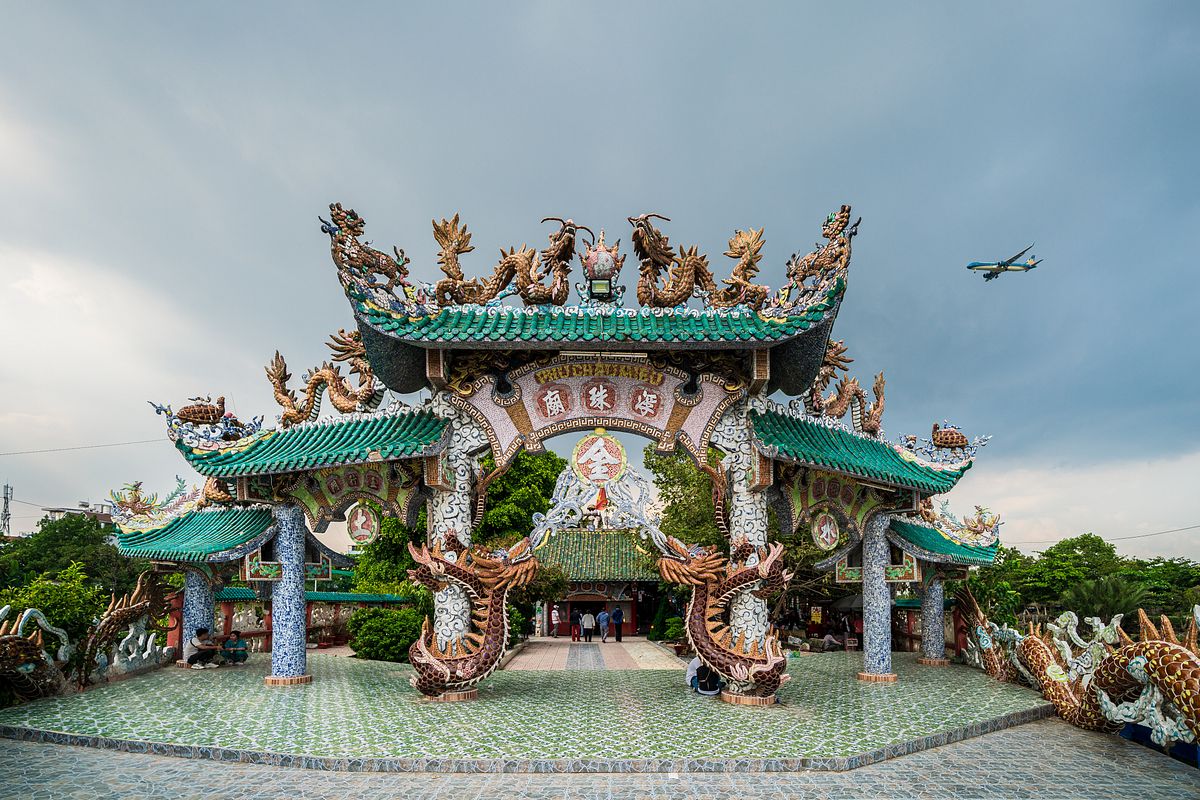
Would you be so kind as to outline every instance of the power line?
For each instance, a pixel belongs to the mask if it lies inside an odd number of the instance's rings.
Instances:
[[[155,439],[131,441],[114,443],[42,449],[22,451],[15,451],[0,453],[0,457],[7,456],[47,453],[93,449],[114,447],[164,441],[161,437]]]
[[[40,504],[22,500],[14,498],[11,498],[13,502],[20,503],[31,506],[39,508],[44,508],[47,504]]]
[[[1200,524],[1145,534],[1121,537],[1105,538],[1104,536],[1105,541],[1121,541],[1146,538],[1174,533],[1200,529]],[[1037,540],[1014,542],[1014,544],[1024,544],[1055,543],[1062,540],[1060,538],[1055,540]]]

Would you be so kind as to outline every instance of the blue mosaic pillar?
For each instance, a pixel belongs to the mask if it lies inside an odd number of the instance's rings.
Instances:
[[[276,559],[281,563],[281,578],[272,586],[272,619],[273,627],[271,676],[267,680],[268,684],[301,683],[306,676],[306,614],[304,572],[306,527],[302,511],[295,503],[275,505],[274,514],[277,530],[274,538]]]
[[[940,660],[945,659],[944,605],[944,587],[942,578],[936,574],[925,586],[922,599],[921,614],[922,631],[921,642],[921,653],[923,659]]]
[[[862,545],[863,578],[864,672],[859,675],[867,680],[883,680],[894,679],[891,660],[891,592],[885,580],[885,569],[889,560],[889,546],[885,535],[891,520],[886,514],[876,514],[866,523]]]
[[[183,626],[181,646],[185,646],[194,636],[197,629],[203,627],[211,630],[213,626],[215,609],[213,588],[204,574],[196,570],[185,569],[185,582],[183,606]],[[182,659],[182,651],[177,657]]]

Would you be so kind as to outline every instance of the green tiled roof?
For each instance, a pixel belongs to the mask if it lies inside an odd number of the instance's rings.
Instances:
[[[756,436],[765,452],[774,457],[825,468],[885,484],[916,489],[924,493],[939,494],[951,489],[971,465],[971,462],[951,468],[939,468],[923,464],[907,456],[885,441],[856,435],[838,426],[831,427],[804,419],[774,412],[751,412]]]
[[[531,310],[506,306],[460,306],[445,308],[427,316],[413,317],[361,302],[357,304],[358,315],[372,327],[388,335],[420,345],[441,346],[462,344],[519,342],[532,347],[538,342],[627,344],[648,343],[699,343],[725,346],[779,342],[797,336],[823,320],[837,304],[846,284],[840,278],[823,299],[792,316],[775,318],[744,309],[691,311],[618,309],[613,311],[574,307],[550,307]]]
[[[123,531],[118,525],[116,535],[118,549],[126,556],[162,560],[192,562],[206,561],[209,556],[238,547],[249,542],[264,533],[273,522],[271,510],[264,508],[235,508],[225,509],[190,511],[155,529]]]
[[[400,604],[409,602],[408,598],[400,595],[369,593],[312,591],[305,591],[306,601],[315,602],[338,603],[395,604]],[[214,599],[219,602],[250,602],[258,599],[254,591],[246,587],[224,587],[214,592]]]
[[[221,450],[202,450],[190,448],[180,440],[176,446],[193,467],[204,476],[229,477],[292,472],[329,466],[411,457],[422,453],[440,440],[447,423],[432,413],[424,411],[361,417],[308,424],[270,432],[255,438],[248,443]]]
[[[892,519],[890,526],[891,531],[917,548],[935,556],[934,560],[972,566],[982,566],[994,563],[998,547],[998,541],[988,546],[961,544],[953,540],[935,528],[899,519]]]
[[[657,582],[659,577],[644,549],[639,550],[640,540],[635,532],[626,530],[614,531],[568,530],[552,534],[534,554],[544,566],[557,566],[565,572],[571,581],[640,581]]]
[[[895,600],[894,605],[896,608],[909,609],[916,609],[921,608],[922,602],[920,598],[912,597],[900,597]],[[944,599],[943,605],[944,609],[950,608],[955,605],[955,598],[947,596]]]

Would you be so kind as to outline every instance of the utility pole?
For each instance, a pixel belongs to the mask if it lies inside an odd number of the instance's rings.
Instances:
[[[0,533],[6,538],[11,536],[11,519],[10,504],[13,494],[13,487],[6,483],[3,487],[2,504],[2,508],[0,508]]]

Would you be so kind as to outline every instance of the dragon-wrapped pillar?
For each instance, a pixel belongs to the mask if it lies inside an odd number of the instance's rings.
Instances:
[[[886,534],[890,521],[888,515],[880,513],[871,517],[865,525],[862,546],[863,577],[864,669],[857,675],[860,679],[870,681],[896,681],[896,675],[892,672],[891,641],[891,592],[885,580],[885,569],[888,564],[890,552]]]
[[[747,404],[742,404],[731,409],[722,418],[714,431],[712,442],[725,453],[722,463],[728,482],[729,531],[734,539],[745,542],[752,550],[742,566],[753,567],[758,564],[760,552],[767,547],[768,523],[767,500],[763,491],[756,490],[754,477],[755,457]],[[753,641],[763,648],[769,627],[766,601],[754,593],[762,587],[757,582],[744,587],[732,599],[729,605],[730,626],[735,638],[742,638],[748,646]]]
[[[183,607],[183,621],[182,644],[186,645],[196,634],[196,630],[200,628],[212,629],[214,622],[215,605],[213,588],[207,575],[197,569],[185,569]]]
[[[276,531],[274,542],[276,558],[281,564],[281,578],[272,586],[272,674],[265,679],[266,685],[291,685],[311,682],[312,676],[307,673],[306,646],[305,557],[306,525],[302,509],[295,503],[286,503],[274,507]]]
[[[921,652],[920,663],[933,666],[944,666],[949,664],[945,654],[944,603],[944,586],[942,577],[935,573],[925,585],[922,594],[921,617]]]

